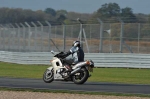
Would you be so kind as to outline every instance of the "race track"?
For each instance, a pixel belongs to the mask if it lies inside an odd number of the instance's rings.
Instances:
[[[77,85],[72,82],[65,82],[59,81],[55,81],[51,83],[44,83],[42,79],[32,79],[10,78],[0,77],[0,87],[18,88],[26,88],[41,89],[58,90],[67,90],[80,91],[84,91],[101,92],[105,92],[122,93],[126,93],[143,94],[150,94],[150,85],[140,85],[126,84],[122,84],[108,83],[104,83],[88,82],[84,83],[86,84],[81,85]]]

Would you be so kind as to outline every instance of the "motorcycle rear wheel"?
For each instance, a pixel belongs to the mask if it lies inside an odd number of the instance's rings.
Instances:
[[[54,70],[53,69],[51,70],[48,69],[44,72],[43,77],[43,81],[46,83],[51,83],[54,79]]]
[[[72,76],[72,79],[75,84],[82,84],[86,82],[89,76],[89,73],[87,69],[86,68],[82,68],[81,71],[77,72],[76,74]]]

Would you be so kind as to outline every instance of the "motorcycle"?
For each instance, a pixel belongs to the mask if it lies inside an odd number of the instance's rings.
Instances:
[[[46,70],[43,75],[43,79],[45,83],[50,83],[55,80],[55,81],[59,80],[64,81],[71,81],[75,83],[76,84],[84,84],[90,76],[91,76],[89,72],[93,72],[94,64],[95,63],[91,60],[87,60],[82,62],[76,63],[78,64],[69,63],[68,59],[67,61],[65,56],[64,58],[63,55],[62,57],[63,53],[63,52],[59,52],[58,54],[54,55],[54,57],[50,61],[52,66],[51,66],[48,68]],[[51,51],[52,54],[55,54],[54,51]]]

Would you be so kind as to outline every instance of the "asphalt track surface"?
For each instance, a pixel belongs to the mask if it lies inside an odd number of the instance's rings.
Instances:
[[[64,90],[81,91],[98,92],[103,92],[120,93],[124,93],[141,94],[150,94],[150,85],[141,85],[127,84],[123,84],[107,83],[101,83],[91,82],[87,82],[82,85],[78,85],[73,83],[73,82],[54,81],[51,83],[46,83],[41,79],[33,79],[11,78],[0,77],[0,87],[17,88],[25,88],[40,89],[57,90]]]

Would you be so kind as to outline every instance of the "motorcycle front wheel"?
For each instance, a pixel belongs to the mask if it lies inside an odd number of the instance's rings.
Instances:
[[[87,69],[86,68],[82,68],[81,70],[72,76],[72,79],[75,84],[82,84],[86,82],[89,76],[89,73]]]
[[[51,83],[54,79],[54,70],[53,69],[51,70],[48,69],[44,72],[43,77],[43,81],[46,83]]]

